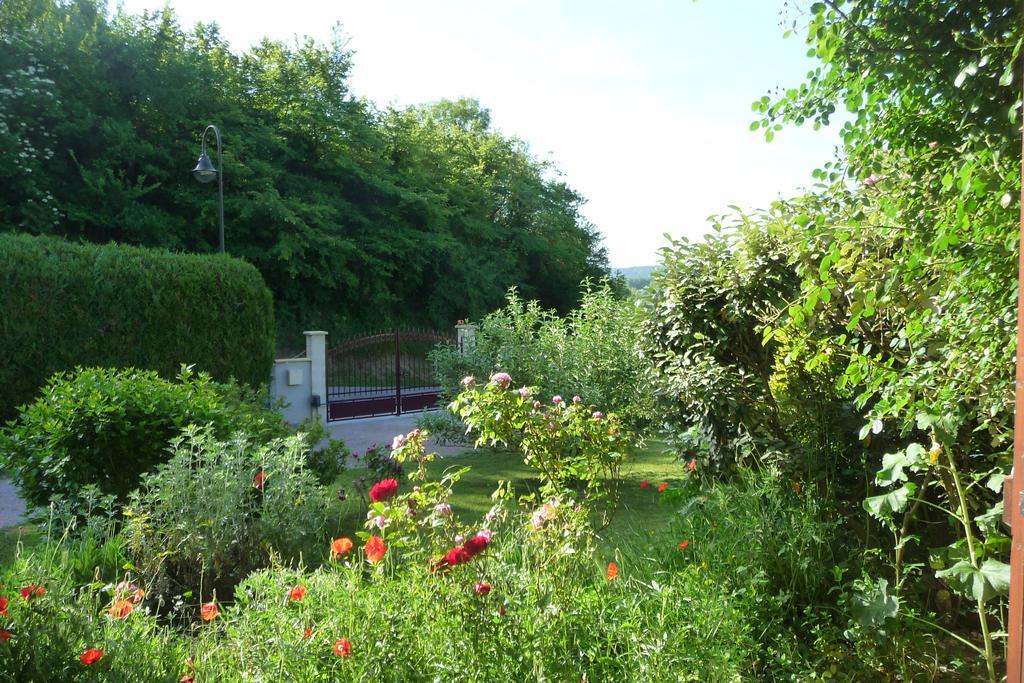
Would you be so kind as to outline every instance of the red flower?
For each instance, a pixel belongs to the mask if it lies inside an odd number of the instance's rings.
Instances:
[[[606,577],[608,581],[612,581],[616,579],[619,575],[619,571],[617,566],[615,562],[609,562],[606,573]]]
[[[680,550],[685,550],[689,545],[689,539],[685,539],[676,547]]]
[[[135,604],[129,600],[121,599],[115,601],[109,609],[109,614],[116,619],[125,619],[135,608]]]
[[[375,536],[371,536],[366,542],[365,547],[366,557],[370,562],[375,564],[381,561],[385,556],[387,549],[386,545],[382,538]]]
[[[310,626],[306,626],[303,632],[303,639],[308,639],[311,637],[312,633],[312,629]]]
[[[296,601],[301,601],[303,600],[306,589],[304,585],[296,585],[288,591],[288,599]]]
[[[391,478],[380,481],[373,485],[369,495],[371,500],[376,503],[386,501],[393,497],[398,492],[398,483],[396,479]]]
[[[12,635],[11,632],[4,630],[0,629],[0,641],[4,641],[4,642],[10,639]]]
[[[463,543],[463,548],[468,554],[470,558],[474,557],[485,549],[489,543],[489,537],[479,534]]]
[[[640,485],[641,489],[646,490],[650,487],[649,483],[647,480],[643,480]]]
[[[475,585],[474,590],[477,595],[484,596],[488,594],[491,590],[491,584],[487,583],[480,582]]]
[[[334,643],[333,650],[336,655],[340,657],[347,657],[351,655],[352,647],[348,638],[344,637],[339,639]]]
[[[657,489],[659,493],[663,492],[669,488],[668,484],[666,482],[662,482]]]
[[[29,600],[34,597],[42,597],[45,593],[45,589],[42,587],[35,584],[29,584],[29,585],[21,589],[20,594],[23,600]]]
[[[8,616],[8,599],[5,597],[0,597],[0,616]]]
[[[209,622],[218,616],[219,612],[218,604],[212,601],[202,605],[201,610],[201,615],[203,620]]]
[[[255,474],[253,481],[253,487],[259,490],[263,490],[264,480],[264,473],[261,471]]]
[[[339,537],[341,538],[334,539],[331,544],[331,559],[335,560],[340,556],[349,553],[353,546],[353,542],[348,537]]]
[[[687,463],[687,467],[691,472],[696,469],[697,463],[695,458],[693,458]]]
[[[185,674],[179,679],[179,683],[195,683],[195,678],[189,674]]]
[[[102,649],[90,648],[80,655],[80,660],[83,665],[92,665],[99,661],[105,652]]]

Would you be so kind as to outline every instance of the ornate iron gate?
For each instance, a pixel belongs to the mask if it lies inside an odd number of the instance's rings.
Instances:
[[[455,335],[426,330],[394,330],[377,334],[350,339],[328,350],[326,354],[327,396],[327,416],[329,421],[371,416],[399,414],[431,408],[436,406],[441,387],[435,384],[432,366],[427,357],[428,352],[440,344],[456,345]]]

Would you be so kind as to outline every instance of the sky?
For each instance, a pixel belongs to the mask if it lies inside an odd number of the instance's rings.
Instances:
[[[695,239],[708,232],[707,216],[727,212],[729,204],[753,209],[812,184],[810,172],[833,158],[838,135],[835,129],[791,128],[766,143],[761,132],[750,132],[751,102],[776,88],[798,86],[812,66],[800,33],[784,40],[781,11],[785,3],[789,20],[799,19],[800,0],[490,0],[296,0],[270,2],[250,0],[120,0],[126,11],[158,10],[169,3],[185,27],[200,21],[217,23],[234,50],[242,51],[265,36],[283,41],[304,36],[327,40],[338,23],[354,51],[352,91],[383,106],[416,104],[446,98],[475,97],[491,111],[494,126],[527,142],[536,156],[554,161],[566,182],[588,199],[584,213],[603,235],[612,267],[654,265],[668,235]]]

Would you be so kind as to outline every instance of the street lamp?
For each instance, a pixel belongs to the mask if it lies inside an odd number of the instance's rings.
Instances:
[[[217,179],[219,188],[219,249],[222,254],[225,250],[223,192],[223,165],[221,143],[221,137],[216,126],[211,124],[207,126],[202,135],[202,149],[201,154],[195,167],[191,172],[198,182],[207,183]],[[219,170],[213,165],[206,151],[206,139],[207,133],[212,130],[216,139]]]

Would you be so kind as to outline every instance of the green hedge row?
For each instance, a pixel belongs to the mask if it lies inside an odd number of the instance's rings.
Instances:
[[[154,370],[166,377],[176,377],[182,363],[192,364],[219,380],[234,379],[256,387],[269,381],[274,349],[274,325],[272,296],[256,268],[242,260],[224,255],[192,255],[111,244],[102,246],[74,243],[57,238],[8,233],[0,234],[0,419],[14,417],[16,407],[30,401],[53,373],[78,366],[131,367]]]

